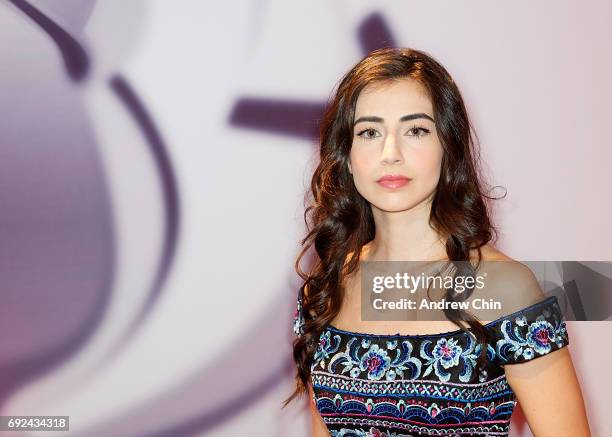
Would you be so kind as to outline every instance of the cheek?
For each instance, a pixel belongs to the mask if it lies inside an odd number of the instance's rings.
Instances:
[[[355,154],[351,156],[352,169],[353,167],[354,171],[358,173],[368,168],[368,164],[369,160],[361,154]]]
[[[412,156],[412,168],[420,178],[437,179],[440,173],[443,153],[441,147],[434,147],[420,150],[415,150]]]
[[[363,175],[368,173],[371,169],[372,166],[375,161],[375,155],[369,156],[367,151],[363,150],[358,150],[352,149],[350,155],[350,161],[352,170],[355,177],[359,177]]]

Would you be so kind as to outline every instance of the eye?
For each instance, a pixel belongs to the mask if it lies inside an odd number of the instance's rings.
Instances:
[[[362,134],[366,133],[370,133],[370,132],[374,133],[378,132],[374,129],[372,128],[367,128],[358,133],[357,136],[358,136],[367,140],[369,140],[375,138],[376,136],[365,135],[365,136]]]
[[[413,136],[419,138],[426,135],[430,133],[430,130],[426,128],[419,126],[415,125],[408,130],[408,133],[412,133],[412,134],[408,136]]]

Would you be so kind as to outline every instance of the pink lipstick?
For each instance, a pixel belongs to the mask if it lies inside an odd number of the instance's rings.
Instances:
[[[399,188],[407,184],[411,179],[407,177],[402,175],[387,174],[378,179],[377,182],[382,186],[392,189]]]

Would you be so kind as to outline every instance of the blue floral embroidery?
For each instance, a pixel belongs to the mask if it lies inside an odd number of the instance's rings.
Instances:
[[[342,366],[341,374],[349,373],[350,377],[357,378],[364,372],[369,380],[379,380],[383,378],[389,382],[398,379],[413,379],[431,374],[432,369],[441,381],[448,381],[452,372],[444,370],[460,366],[458,377],[461,382],[469,382],[472,377],[482,345],[476,342],[475,336],[467,335],[466,345],[463,349],[456,338],[440,338],[430,352],[431,340],[425,340],[421,345],[421,358],[427,360],[425,372],[421,374],[423,363],[418,357],[412,356],[413,346],[411,341],[386,340],[386,348],[379,344],[372,344],[371,338],[363,338],[351,337],[346,344],[345,350],[334,354],[329,361],[328,370],[333,373],[338,365]],[[325,330],[321,336],[320,345],[315,354],[313,365],[325,368],[325,360],[338,349],[338,344],[331,345],[331,330]],[[487,344],[487,357],[490,362],[495,358],[495,351],[493,347]],[[486,378],[486,370],[482,370],[478,376],[481,381]]]
[[[434,372],[442,382],[450,381],[453,369],[459,368],[458,378],[462,383],[471,381],[476,364],[482,345],[477,343],[473,335],[425,340],[420,344],[420,356],[424,361],[412,355],[414,344],[407,339],[388,338],[385,344],[372,344],[370,337],[353,338],[347,342],[345,351],[335,354],[340,346],[340,337],[336,335],[332,337],[333,330],[325,330],[321,335],[314,357],[313,366],[319,365],[324,368],[327,360],[331,358],[329,362],[330,368],[339,365],[343,366],[341,373],[346,373],[355,378],[365,371],[368,380],[379,380],[412,379],[422,376],[427,376]],[[492,361],[497,355],[501,363],[529,360],[567,344],[566,324],[558,319],[556,306],[543,309],[534,322],[528,323],[525,314],[502,320],[495,332],[504,337],[487,345],[487,361]],[[301,301],[299,298],[293,330],[297,333],[303,332],[303,318],[301,314]],[[486,379],[486,370],[482,370],[478,378],[480,381]],[[465,344],[459,339],[466,338]],[[421,366],[425,370],[421,376]]]
[[[538,353],[542,354],[550,352],[551,348],[550,340],[555,338],[555,334],[554,327],[547,321],[541,321],[533,322],[529,327],[529,331],[527,337],[528,344]]]
[[[411,342],[392,340],[386,341],[385,345],[372,344],[370,338],[364,338],[360,341],[357,337],[352,337],[347,343],[344,351],[336,353],[330,360],[328,367],[330,372],[334,373],[337,366],[342,366],[341,374],[349,373],[351,377],[356,378],[363,372],[367,372],[367,379],[372,380],[379,380],[383,378],[388,381],[395,380],[398,376],[402,379],[413,379],[419,376],[421,371],[421,361],[417,358],[411,356],[413,349]],[[322,362],[320,367],[325,367]],[[404,375],[407,370],[408,374]]]
[[[475,335],[470,332],[457,332],[426,335],[380,335],[345,331],[329,326],[321,333],[311,369],[311,379],[314,391],[313,398],[331,435],[341,437],[406,437],[410,435],[508,435],[510,418],[516,403],[516,398],[504,375],[504,371],[500,364],[532,359],[568,344],[567,334],[556,301],[550,298],[487,324],[490,340],[486,345],[478,343]],[[487,358],[486,367],[475,377],[476,362],[485,345]]]
[[[438,359],[446,370],[447,369],[458,364],[459,362],[459,357],[462,352],[462,348],[457,345],[457,341],[454,339],[449,339],[441,338],[437,343],[433,350],[433,355],[437,361]]]
[[[518,362],[532,359],[537,355],[543,355],[563,346],[568,343],[567,336],[566,326],[565,322],[557,317],[557,311],[556,307],[552,307],[555,313],[553,318],[551,312],[551,308],[547,308],[532,322],[529,324],[525,315],[515,317],[514,320],[510,319],[503,320],[501,324],[501,333],[503,337],[497,341],[496,345],[497,353],[502,363],[507,363]]]
[[[461,347],[456,339],[450,338],[440,338],[431,351],[429,350],[432,343],[431,339],[421,343],[420,356],[428,361],[424,364],[428,366],[422,376],[427,376],[433,370],[440,380],[445,382],[450,380],[451,372],[445,370],[457,366],[461,363],[462,369],[459,375],[460,381],[465,382],[470,381],[474,369],[481,349],[481,345],[476,343],[474,336],[471,334],[466,336],[468,340],[465,348]],[[487,344],[487,358],[492,359],[495,353],[492,347]]]
[[[368,370],[368,379],[375,380],[379,380],[390,367],[390,359],[385,349],[380,349],[377,344],[373,344],[362,356],[360,362],[360,369],[363,371]]]
[[[339,335],[334,335],[333,340],[335,341],[332,341],[331,333],[328,329],[321,334],[317,348],[314,355],[314,361],[324,360],[328,358],[333,353],[337,351],[340,345],[341,339]]]

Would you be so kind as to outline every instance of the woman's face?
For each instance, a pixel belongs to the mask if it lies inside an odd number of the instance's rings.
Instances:
[[[424,88],[413,79],[406,78],[392,83],[372,83],[362,90],[356,103],[352,143],[348,167],[353,176],[355,185],[360,194],[374,207],[384,211],[395,212],[410,209],[418,205],[431,201],[440,177],[443,148],[438,138],[433,117],[432,104]],[[377,181],[384,175],[399,175],[411,178],[407,183],[399,187],[389,183],[385,186]]]

